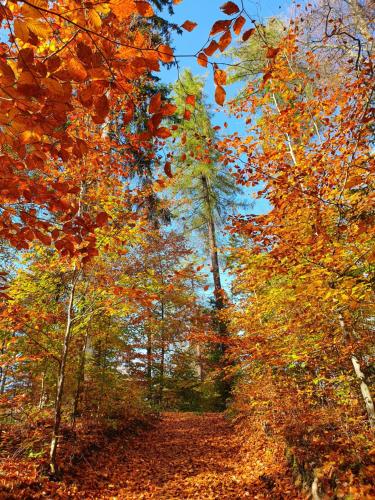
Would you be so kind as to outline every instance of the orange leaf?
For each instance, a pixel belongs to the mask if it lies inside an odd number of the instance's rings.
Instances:
[[[169,129],[165,127],[161,127],[157,129],[155,135],[160,138],[165,139],[171,136],[171,133]]]
[[[203,67],[207,67],[208,61],[207,55],[202,52],[197,56],[197,60],[198,64],[202,66]]]
[[[267,58],[275,58],[280,50],[280,48],[275,48],[269,47],[267,50],[267,55],[266,53]]]
[[[230,15],[238,13],[240,10],[238,6],[233,2],[231,1],[229,1],[220,7],[220,8],[225,14]]]
[[[219,84],[216,88],[215,93],[215,100],[217,103],[218,104],[222,106],[223,105],[225,101],[226,93],[225,89],[220,85]]]
[[[30,34],[29,30],[26,23],[23,21],[19,19],[15,19],[14,24],[14,33],[16,37],[24,42],[27,42],[29,38]]]
[[[197,25],[198,24],[189,20],[186,20],[182,25],[181,27],[190,32],[194,30],[196,27]]]
[[[190,120],[192,114],[190,110],[186,109],[185,108],[184,115],[184,120]]]
[[[233,30],[236,35],[239,35],[242,29],[246,22],[245,18],[243,16],[239,16],[235,21],[233,25]]]
[[[229,30],[222,35],[219,41],[219,48],[222,53],[230,44],[232,40],[232,36]]]
[[[154,13],[153,9],[149,3],[145,1],[137,0],[135,2],[138,13],[144,17],[150,17],[154,15]]]
[[[159,91],[158,93],[153,96],[152,97],[150,101],[149,108],[149,113],[152,114],[156,113],[160,110],[162,101],[161,94]]]
[[[168,103],[166,104],[165,104],[161,110],[162,115],[165,116],[171,116],[176,112],[177,108],[175,105]]]
[[[185,101],[187,105],[190,105],[194,107],[195,105],[196,100],[196,96],[194,95],[189,95],[187,96]]]
[[[174,58],[173,51],[170,47],[163,44],[158,47],[158,56],[160,60],[166,63],[168,63],[173,62]]]
[[[207,48],[204,49],[204,53],[208,56],[212,56],[215,51],[219,49],[219,47],[218,43],[214,40],[212,40]]]
[[[224,85],[226,84],[227,76],[225,71],[220,69],[216,69],[214,73],[214,80],[216,85]]]
[[[210,32],[210,36],[213,36],[218,33],[225,31],[230,27],[231,23],[231,21],[229,20],[217,20],[212,27]]]

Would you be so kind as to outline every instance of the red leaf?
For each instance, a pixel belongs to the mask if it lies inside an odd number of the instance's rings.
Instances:
[[[197,24],[197,23],[187,20],[182,24],[182,26],[181,27],[190,32],[194,30],[196,28]]]
[[[220,7],[220,8],[225,14],[230,15],[238,13],[240,10],[238,6],[233,2],[231,1],[229,1]]]
[[[158,93],[153,96],[152,97],[150,101],[149,108],[149,113],[152,114],[157,113],[160,109],[162,100],[160,91]]]
[[[171,116],[176,112],[177,108],[175,105],[168,103],[162,107],[161,112],[163,116]]]
[[[230,44],[232,40],[232,36],[230,31],[228,30],[222,35],[219,41],[219,48],[222,53]]]
[[[171,133],[169,129],[165,127],[161,127],[157,129],[155,135],[160,138],[165,139],[171,136]]]
[[[170,162],[166,162],[164,167],[164,171],[166,175],[170,178],[174,177],[173,176],[171,169],[171,164]]]
[[[195,105],[196,100],[196,96],[194,95],[189,95],[187,96],[185,101],[187,105],[190,105],[194,107]]]
[[[136,7],[139,14],[145,17],[150,17],[154,15],[154,13],[153,9],[149,3],[145,1],[140,0],[136,0]]]
[[[267,55],[266,53],[267,58],[275,58],[280,50],[280,48],[275,48],[269,47],[267,50]]]
[[[107,213],[105,212],[101,212],[97,214],[96,219],[96,224],[100,227],[101,227],[107,224],[109,217]]]
[[[190,110],[186,109],[185,108],[184,115],[184,120],[190,120],[191,116],[191,114],[192,114]]]
[[[204,53],[208,56],[212,56],[215,51],[219,49],[219,47],[218,43],[214,40],[212,40],[207,48],[204,49]]]
[[[235,21],[233,25],[233,30],[236,35],[239,35],[242,29],[246,22],[245,18],[243,16],[239,16]]]
[[[247,41],[253,34],[255,32],[255,28],[252,28],[248,30],[243,34],[242,39],[243,41]]]
[[[212,27],[210,32],[210,36],[213,36],[218,33],[225,31],[230,27],[231,23],[231,21],[229,20],[217,20]]]

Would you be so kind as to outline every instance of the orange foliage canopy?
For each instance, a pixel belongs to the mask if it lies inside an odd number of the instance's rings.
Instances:
[[[92,3],[82,9],[81,2],[70,1],[48,2],[44,0],[8,3],[0,8],[0,16],[10,34],[10,44],[1,43],[0,76],[1,146],[0,169],[0,192],[3,200],[0,221],[0,236],[18,249],[28,248],[31,241],[37,239],[47,245],[53,241],[60,252],[74,255],[83,240],[95,243],[94,228],[107,223],[108,217],[100,210],[84,217],[80,215],[80,201],[83,187],[99,172],[104,178],[127,174],[117,161],[121,152],[123,165],[131,159],[123,148],[120,152],[111,139],[109,132],[113,113],[121,114],[121,134],[126,135],[128,125],[133,121],[136,108],[145,97],[139,94],[139,82],[148,78],[150,72],[160,70],[160,63],[173,61],[173,49],[164,45],[156,46],[148,32],[141,27],[153,13],[151,5],[144,1]],[[142,135],[133,134],[129,140],[133,148],[141,148],[155,136],[163,139],[168,136],[167,130],[160,126],[161,120],[173,112],[171,106],[155,110],[150,107],[151,118],[147,132]],[[113,150],[113,161],[102,161],[108,150]],[[137,29],[129,29],[135,18],[139,19]]]

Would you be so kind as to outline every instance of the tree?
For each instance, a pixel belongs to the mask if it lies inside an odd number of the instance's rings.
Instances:
[[[225,294],[222,283],[218,250],[218,229],[239,203],[238,198],[242,190],[233,183],[233,179],[227,167],[223,164],[216,147],[217,138],[203,95],[203,82],[192,75],[190,71],[185,71],[174,86],[175,96],[174,101],[180,114],[184,116],[184,121],[178,124],[174,134],[174,139],[176,151],[174,155],[175,170],[174,174],[173,187],[181,204],[178,211],[184,216],[185,224],[189,231],[199,231],[208,247],[209,256],[214,284],[214,300],[217,313],[215,321],[220,341],[221,357],[225,351],[225,345],[226,327],[219,314],[225,305]],[[227,398],[229,394],[229,385],[222,381],[223,398]]]

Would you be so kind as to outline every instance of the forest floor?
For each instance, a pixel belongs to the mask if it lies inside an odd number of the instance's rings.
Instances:
[[[305,498],[294,484],[282,450],[275,441],[258,432],[247,434],[245,447],[244,437],[231,426],[222,414],[165,413],[156,424],[130,437],[119,435],[91,453],[69,470],[61,483],[38,479],[31,466],[28,473],[34,476],[34,481],[13,482],[14,487],[9,487],[12,472],[8,467],[7,492],[2,498],[10,499],[29,498],[62,498],[130,500],[153,499],[229,499],[300,499]],[[24,475],[28,467],[24,461],[25,470],[19,472],[20,476]]]

